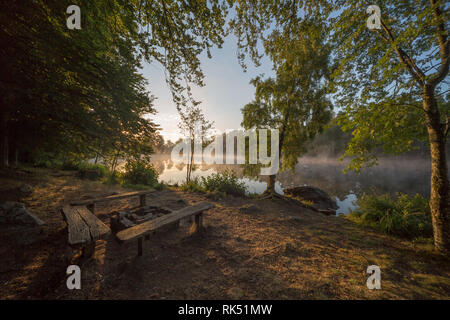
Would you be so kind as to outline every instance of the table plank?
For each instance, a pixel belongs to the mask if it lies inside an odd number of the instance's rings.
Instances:
[[[137,196],[150,194],[156,192],[156,190],[152,189],[148,190],[140,191],[133,192],[123,193],[100,198],[90,199],[86,200],[74,201],[70,203],[71,205],[76,206],[87,205],[95,203],[104,202],[123,199],[125,198]]]
[[[88,226],[79,214],[77,210],[70,206],[65,206],[62,210],[66,220],[68,227],[68,239],[70,245],[83,244],[87,243],[91,241],[91,237]]]
[[[110,233],[111,231],[109,227],[108,227],[89,210],[84,206],[77,206],[73,208],[78,211],[78,213],[87,225],[89,229],[92,240],[97,240]]]
[[[198,214],[204,211],[214,207],[214,205],[208,202],[201,202],[201,203],[181,209],[177,211],[167,214],[163,216],[123,230],[117,233],[116,236],[121,242],[127,242],[142,236],[144,236],[164,226],[175,222],[187,217]]]

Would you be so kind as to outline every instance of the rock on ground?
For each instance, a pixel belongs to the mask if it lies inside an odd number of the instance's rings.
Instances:
[[[313,207],[319,210],[337,210],[338,208],[336,202],[332,199],[330,197],[326,192],[318,188],[309,186],[301,186],[299,187],[291,188],[283,190],[285,195],[293,196],[298,197],[304,200],[311,201]]]
[[[45,223],[35,215],[26,209],[25,204],[19,202],[7,201],[0,205],[0,222],[4,223],[20,225],[32,225],[41,226]]]
[[[10,201],[5,202],[0,204],[0,226],[2,229],[1,233],[7,234],[12,241],[18,244],[25,245],[29,245],[36,242],[41,239],[42,233],[42,227],[45,223],[35,215],[29,211],[27,209],[23,203]]]

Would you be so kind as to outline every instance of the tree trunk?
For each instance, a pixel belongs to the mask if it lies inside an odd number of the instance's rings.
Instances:
[[[15,166],[18,167],[19,163],[18,159],[19,157],[19,150],[17,146],[15,148]]]
[[[279,160],[281,163],[281,155],[282,147],[284,142],[285,134],[286,129],[289,118],[290,110],[288,105],[286,112],[284,116],[280,134],[279,141]],[[276,174],[268,176],[268,180],[267,187],[264,193],[267,194],[274,194],[275,192]]]
[[[268,180],[267,187],[265,191],[265,193],[271,194],[275,193],[275,192],[276,174],[268,176]]]
[[[190,153],[187,166],[187,176],[186,181],[189,182],[190,182],[191,178],[192,168],[193,164],[194,150],[194,138],[191,139]]]
[[[434,96],[434,90],[426,87],[423,97],[423,105],[426,116],[426,124],[430,143],[431,163],[431,179],[430,206],[433,228],[434,242],[435,248],[440,252],[448,255],[450,252],[450,227],[449,212],[450,208],[449,203],[449,186],[448,171],[446,159],[446,148],[445,126],[441,121],[439,111],[437,107],[437,103]]]
[[[8,124],[9,116],[7,112],[5,111],[0,114],[0,135],[2,138],[0,142],[1,146],[1,166],[5,168],[9,166],[9,152],[8,131]]]
[[[119,149],[114,156],[112,164],[112,170],[110,171],[115,172],[117,163],[118,161],[119,153]]]

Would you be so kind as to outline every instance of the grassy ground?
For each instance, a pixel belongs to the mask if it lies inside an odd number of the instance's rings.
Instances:
[[[224,200],[213,201],[217,207],[205,213],[204,222],[207,230],[201,235],[189,236],[187,223],[177,230],[160,232],[144,243],[144,256],[136,258],[137,244],[120,246],[113,236],[98,242],[93,259],[78,262],[82,271],[82,290],[69,291],[65,284],[67,263],[64,258],[67,238],[66,229],[59,210],[62,205],[72,200],[107,195],[125,190],[118,187],[104,185],[98,182],[77,179],[71,172],[44,169],[25,169],[27,170],[2,172],[0,179],[0,200],[10,199],[24,201],[30,210],[46,222],[43,239],[32,245],[19,247],[10,241],[10,231],[3,226],[0,235],[0,299],[32,298],[57,299],[241,299],[450,299],[450,261],[434,252],[430,244],[420,244],[381,234],[339,217],[327,217],[286,202],[242,198],[227,196]],[[204,195],[173,190],[162,190],[147,199],[148,204],[161,204],[176,210],[184,205],[178,199],[183,199],[190,204],[207,200]],[[374,264],[381,268],[381,290],[368,290],[366,286],[366,268]],[[108,224],[110,211],[138,203],[124,200],[98,207],[98,217]],[[24,183],[32,185],[32,195],[23,196],[19,192],[7,191]],[[241,209],[251,204],[260,209],[254,210]]]

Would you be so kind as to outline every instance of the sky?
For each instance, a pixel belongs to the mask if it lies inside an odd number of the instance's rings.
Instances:
[[[237,39],[231,35],[224,39],[224,43],[221,49],[215,48],[211,50],[212,58],[210,59],[204,54],[200,55],[201,67],[205,76],[204,81],[205,87],[192,86],[193,97],[198,101],[202,101],[201,105],[207,119],[214,122],[214,128],[222,133],[227,130],[239,129],[242,119],[241,108],[253,100],[255,89],[249,82],[258,75],[263,74],[267,77],[273,75],[272,64],[267,57],[263,58],[259,67],[255,67],[252,62],[247,61],[247,73],[242,70],[237,58]],[[167,140],[175,141],[182,136],[178,127],[179,117],[168,86],[165,80],[164,68],[156,62],[151,64],[145,63],[142,72],[149,82],[148,87],[149,92],[157,98],[154,102],[154,106],[158,113],[150,117],[154,122],[160,125],[161,129],[160,134]]]

